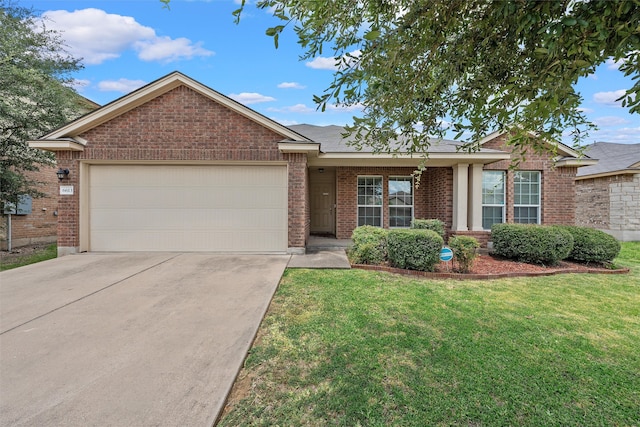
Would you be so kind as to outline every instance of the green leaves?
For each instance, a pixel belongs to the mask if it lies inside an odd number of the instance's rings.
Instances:
[[[380,37],[381,33],[379,30],[374,30],[367,32],[363,37],[364,39],[368,41],[372,41]]]
[[[401,134],[403,149],[420,153],[428,148],[432,137],[444,136],[443,122],[455,123],[455,131],[469,142],[477,141],[491,131],[516,124],[522,129],[535,132],[549,139],[558,139],[565,130],[573,134],[575,143],[583,142],[592,126],[579,110],[580,98],[573,88],[578,79],[587,75],[609,58],[626,59],[620,70],[633,78],[638,77],[640,64],[640,0],[569,2],[558,0],[527,2],[471,0],[398,0],[393,2],[336,0],[330,2],[289,0],[263,0],[256,3],[259,8],[270,10],[282,23],[267,30],[277,47],[279,35],[285,32],[288,24],[294,21],[298,41],[305,51],[301,58],[305,60],[329,53],[340,65],[331,84],[314,99],[322,111],[330,103],[365,106],[364,117],[355,120],[351,131],[357,145],[367,144],[379,151],[387,152],[399,146],[393,141]],[[623,100],[632,113],[640,112],[640,82],[638,78]]]
[[[280,46],[278,45],[279,37],[280,33],[283,31],[284,27],[283,25],[279,25],[279,26],[272,27],[267,29],[266,31],[266,35],[274,38],[274,42],[275,47],[276,49]]]
[[[72,79],[72,73],[81,67],[77,60],[68,56],[64,51],[57,33],[41,28],[29,9],[11,6],[0,0],[0,153],[0,186],[2,190],[0,202],[15,202],[19,194],[28,194],[34,197],[43,196],[38,187],[38,183],[29,178],[27,172],[38,170],[39,166],[52,164],[53,158],[51,153],[29,148],[26,141],[41,136],[80,114],[80,96],[67,86]]]

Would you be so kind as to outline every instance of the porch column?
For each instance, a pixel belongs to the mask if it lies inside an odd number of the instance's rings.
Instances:
[[[482,220],[482,180],[483,164],[472,164],[470,179],[469,206],[469,214],[468,218],[469,224],[469,229],[472,231],[483,231]]]
[[[458,164],[453,166],[453,208],[452,231],[468,231],[467,223],[468,211],[468,174],[469,164]]]

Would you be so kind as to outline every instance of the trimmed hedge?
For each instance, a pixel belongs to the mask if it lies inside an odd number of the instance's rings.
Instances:
[[[425,229],[434,231],[438,234],[444,239],[445,233],[445,227],[443,221],[436,219],[413,219],[411,225],[411,229]]]
[[[570,232],[558,226],[545,226],[525,224],[513,224],[501,223],[492,225],[491,233],[494,253],[500,256],[528,263],[553,265],[568,257],[573,247],[573,238]]]
[[[443,239],[438,233],[432,230],[406,229],[393,229],[388,232],[387,239],[388,258],[391,266],[404,269],[423,271],[434,271],[435,265],[439,263],[439,254],[443,244]]]
[[[355,228],[352,234],[353,246],[351,246],[347,252],[350,261],[355,264],[370,264],[375,265],[382,264],[387,258],[387,236],[388,230],[372,226],[366,225]]]
[[[453,251],[455,260],[458,263],[459,269],[462,273],[467,273],[469,272],[474,261],[478,254],[477,249],[481,246],[475,238],[468,236],[464,236],[454,236],[450,237],[448,242],[449,246]]]
[[[574,241],[573,248],[568,258],[577,261],[582,262],[611,263],[618,255],[621,248],[620,242],[610,235],[600,230],[594,229],[588,227],[570,226],[560,226],[572,234]]]

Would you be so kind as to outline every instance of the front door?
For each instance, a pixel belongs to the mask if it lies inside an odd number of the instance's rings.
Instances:
[[[324,234],[335,235],[335,174],[335,169],[321,168],[312,168],[310,171],[310,198],[311,220],[311,234]]]

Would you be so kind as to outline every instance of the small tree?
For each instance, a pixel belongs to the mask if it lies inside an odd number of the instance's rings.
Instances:
[[[453,236],[448,239],[449,247],[453,250],[454,256],[459,268],[460,272],[465,273],[469,272],[477,255],[478,255],[477,251],[480,246],[478,242],[475,238],[468,236]]]

